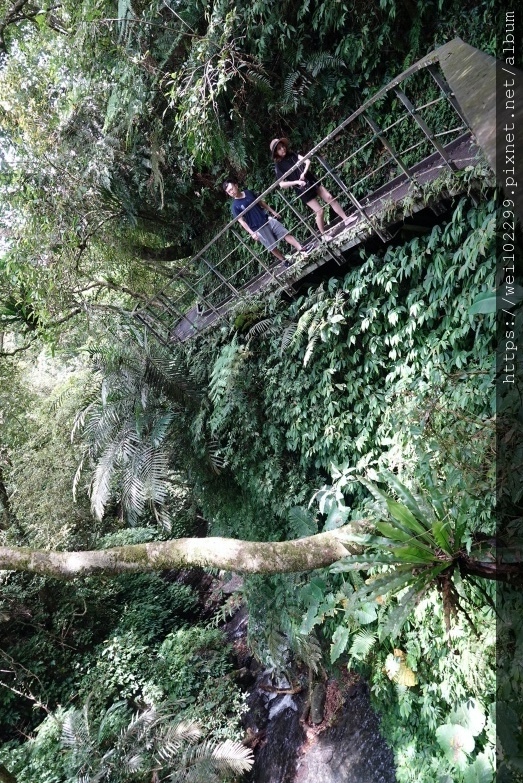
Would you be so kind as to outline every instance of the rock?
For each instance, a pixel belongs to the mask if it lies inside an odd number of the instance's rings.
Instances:
[[[272,719],[268,721],[263,745],[256,749],[256,760],[253,770],[245,779],[245,783],[292,783],[295,779],[298,753],[305,739],[305,734],[300,723],[297,705],[293,707],[288,706],[281,710]],[[283,702],[289,695],[277,700]],[[296,699],[303,698],[300,694]]]
[[[312,724],[316,725],[321,723],[323,719],[326,695],[326,687],[324,682],[318,682],[314,684],[311,694],[310,711],[310,717]]]
[[[392,783],[396,781],[393,755],[380,733],[379,720],[371,705],[367,688],[359,685],[346,699],[332,726],[318,734],[310,744],[303,747],[297,767],[296,776],[290,779],[290,783]]]

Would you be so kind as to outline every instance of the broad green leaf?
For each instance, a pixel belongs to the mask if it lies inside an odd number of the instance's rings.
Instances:
[[[430,542],[430,537],[427,532],[426,528],[421,524],[407,507],[394,501],[389,499],[387,502],[387,507],[389,512],[397,522],[410,530],[416,535],[421,537]]]
[[[466,754],[470,754],[474,749],[475,744],[473,735],[465,728],[458,724],[444,724],[436,729],[436,737],[446,756],[457,768],[462,769],[466,766],[467,762]]]
[[[333,635],[330,653],[331,663],[335,662],[345,650],[350,636],[349,630],[346,626],[340,625],[336,629]]]
[[[485,713],[481,705],[474,699],[469,699],[458,707],[449,717],[450,722],[461,725],[469,730],[473,736],[479,735],[484,728],[486,720]]]
[[[309,606],[306,616],[303,619],[300,629],[301,634],[309,634],[312,630],[316,623],[320,621],[320,616],[318,616],[318,604],[313,604]]]
[[[427,470],[424,477],[424,481],[426,489],[426,492],[437,517],[443,519],[446,514],[445,500],[446,500],[445,496],[436,485],[431,471]]]
[[[447,529],[450,523],[440,519],[436,519],[432,526],[432,530],[435,542],[445,553],[451,554],[452,550],[449,537],[447,533]]]
[[[389,499],[387,495],[380,490],[372,483],[363,477],[357,476],[358,480],[365,486],[376,500],[385,508]]]
[[[363,600],[368,601],[387,594],[393,591],[396,592],[411,582],[415,577],[409,565],[403,570],[395,569],[392,573],[374,578],[368,583],[357,591],[357,595]]]
[[[496,313],[497,297],[496,292],[486,291],[477,296],[473,303],[468,310],[469,315],[483,314]]]
[[[484,753],[480,753],[476,758],[473,764],[472,764],[465,769],[463,779],[464,783],[491,783],[493,779],[493,769],[487,757]]]
[[[366,546],[379,546],[390,547],[391,543],[390,539],[369,534],[364,534],[352,533],[348,530],[341,532],[339,538],[343,541],[350,542]]]
[[[430,550],[420,547],[416,541],[408,546],[400,547],[396,547],[394,551],[396,556],[402,559],[403,562],[410,562],[414,565],[416,563],[425,563],[425,564],[434,562],[436,558],[435,554]]]
[[[410,491],[398,478],[395,474],[387,470],[382,470],[380,473],[380,477],[392,487],[404,504],[419,521],[425,525],[426,529],[430,527],[428,523],[424,518],[423,513],[414,497]]]
[[[375,621],[376,619],[376,604],[368,602],[362,605],[354,611],[354,616],[357,621],[360,625],[366,625]]]
[[[341,507],[337,504],[333,504],[330,509],[323,529],[325,531],[333,530],[345,524],[350,513],[350,509],[346,507]]]
[[[400,527],[384,521],[375,522],[375,526],[378,531],[393,541],[410,542],[413,538],[412,533],[406,532]]]

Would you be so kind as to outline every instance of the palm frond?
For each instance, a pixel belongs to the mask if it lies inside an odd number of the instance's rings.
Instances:
[[[68,712],[64,719],[62,729],[62,743],[76,752],[88,751],[92,746],[92,742],[87,721],[83,712],[79,710],[73,709]]]
[[[239,742],[235,742],[231,740],[225,740],[212,750],[212,758],[217,767],[221,771],[231,771],[239,774],[247,772],[252,768],[254,761],[252,750]]]
[[[353,659],[363,661],[366,659],[372,648],[377,642],[378,638],[376,633],[363,629],[362,629],[353,636],[352,643],[349,652]]]
[[[108,445],[101,457],[98,461],[93,478],[90,491],[91,499],[91,508],[93,513],[97,519],[101,520],[111,496],[111,484],[117,461],[121,448],[121,444],[117,442]]]
[[[298,325],[294,322],[290,322],[285,328],[283,332],[280,347],[280,353],[283,354],[283,352],[287,350],[292,343],[297,330]]]
[[[243,773],[249,771],[252,767],[254,759],[251,749],[246,747],[240,743],[228,740],[218,743],[212,740],[208,740],[186,750],[182,757],[180,767],[187,771],[188,779],[191,771],[193,779],[208,779],[214,773],[222,773],[226,772]],[[208,776],[203,778],[204,774]]]
[[[169,724],[163,730],[159,738],[159,746],[157,750],[158,759],[160,763],[168,763],[177,757],[184,745],[188,743],[192,744],[198,741],[202,735],[202,728],[198,721],[194,720],[188,720],[173,724]]]

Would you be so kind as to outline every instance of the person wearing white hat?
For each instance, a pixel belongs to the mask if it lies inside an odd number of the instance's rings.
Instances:
[[[348,217],[339,203],[322,184],[318,183],[309,171],[310,165],[310,160],[305,161],[301,155],[290,151],[290,141],[285,138],[271,140],[270,147],[271,154],[275,163],[275,172],[277,180],[302,160],[303,164],[296,168],[289,176],[280,183],[281,188],[293,188],[298,194],[302,203],[306,204],[315,214],[316,224],[321,234],[325,234],[324,209],[317,199],[320,198],[327,203],[346,224],[354,219]]]

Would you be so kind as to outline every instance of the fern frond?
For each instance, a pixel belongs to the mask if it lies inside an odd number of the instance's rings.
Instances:
[[[292,343],[297,330],[297,324],[291,321],[286,327],[283,332],[280,347],[280,353],[282,354]]]
[[[214,472],[219,475],[227,464],[225,457],[220,453],[221,445],[217,438],[211,438],[207,444],[207,452],[209,461]]]
[[[318,338],[318,334],[314,334],[307,344],[306,352],[305,353],[303,362],[303,366],[306,367],[312,355]]]
[[[234,340],[228,345],[224,346],[216,359],[211,372],[209,391],[209,395],[214,405],[225,395],[227,390],[232,384],[235,375],[238,369],[244,352],[242,347]]]
[[[290,530],[293,538],[299,538],[309,536],[317,532],[317,526],[314,514],[307,508],[300,506],[294,506],[289,510],[288,515]]]
[[[311,55],[302,63],[302,67],[311,73],[313,77],[317,77],[320,72],[329,68],[339,70],[345,67],[344,61],[340,57],[333,56],[326,52],[318,52]]]
[[[297,345],[301,337],[308,329],[310,325],[314,318],[315,314],[316,306],[314,306],[309,309],[303,313],[303,314],[299,319],[295,329],[294,334],[291,340],[291,345]]]
[[[232,741],[228,739],[218,745],[212,752],[212,758],[218,770],[223,771],[231,771],[239,774],[247,772],[252,768],[254,761],[254,757],[251,749],[238,742]]]
[[[373,647],[377,642],[377,634],[363,629],[353,636],[352,643],[348,653],[355,659],[360,661],[365,660]]]
[[[263,93],[267,94],[271,94],[272,90],[272,86],[268,77],[264,74],[254,70],[248,69],[245,74],[247,78],[259,88]]]
[[[275,330],[275,321],[274,317],[270,317],[259,321],[252,326],[248,331],[246,336],[249,341],[253,338],[268,334],[274,334]]]
[[[292,648],[296,658],[304,663],[315,673],[319,670],[323,657],[323,653],[318,639],[314,633],[304,634],[297,628],[291,639]]]

